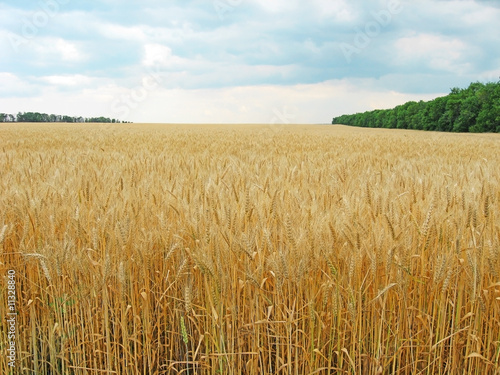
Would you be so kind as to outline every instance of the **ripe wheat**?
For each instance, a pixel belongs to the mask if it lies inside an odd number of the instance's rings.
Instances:
[[[11,268],[17,272],[17,371],[41,374],[326,374],[330,373],[361,374],[493,374],[500,369],[500,137],[496,135],[464,135],[323,126],[285,126],[278,133],[265,126],[97,125],[27,125],[0,125],[0,272],[3,278]],[[0,316],[6,316],[6,290],[2,281]],[[0,325],[1,349],[6,342],[6,321]],[[9,373],[5,354],[0,357],[0,373]]]

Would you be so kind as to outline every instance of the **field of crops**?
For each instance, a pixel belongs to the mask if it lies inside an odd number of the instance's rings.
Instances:
[[[0,127],[0,373],[25,374],[500,374],[500,135],[451,134],[328,126],[204,125],[145,125],[5,124]],[[15,347],[15,365],[8,359],[11,341]],[[15,326],[6,320],[15,305]]]

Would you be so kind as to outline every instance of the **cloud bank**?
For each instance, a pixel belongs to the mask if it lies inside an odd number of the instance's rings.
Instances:
[[[146,1],[101,1],[41,0],[40,2],[20,1],[13,4],[0,3],[0,112],[38,111],[90,116],[102,115],[138,122],[256,122],[327,123],[332,116],[378,108],[388,108],[409,100],[426,100],[447,93],[451,87],[466,86],[472,81],[497,81],[500,76],[500,54],[496,40],[500,32],[500,7],[493,1],[386,0],[374,1],[315,0],[307,1],[222,0]]]

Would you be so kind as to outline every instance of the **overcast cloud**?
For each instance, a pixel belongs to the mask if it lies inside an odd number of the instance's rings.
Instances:
[[[328,123],[333,116],[378,108],[389,108],[409,100],[427,100],[448,93],[451,87],[465,87],[472,81],[497,81],[500,76],[500,51],[498,47],[500,8],[497,1],[391,0],[202,0],[143,1],[17,0],[0,2],[0,112],[15,113],[29,111],[88,116],[102,115],[137,122],[253,122]]]

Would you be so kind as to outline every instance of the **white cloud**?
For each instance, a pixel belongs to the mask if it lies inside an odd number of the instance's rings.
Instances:
[[[462,18],[462,24],[468,26],[472,26],[483,27],[493,22],[494,23],[498,22],[498,19],[500,14],[500,10],[496,9],[489,8],[483,7],[475,7],[475,8],[465,13]]]
[[[33,48],[36,54],[36,61],[33,63],[40,65],[52,64],[57,63],[62,60],[63,62],[74,63],[84,62],[87,58],[86,54],[74,43],[61,38],[43,37],[45,38],[39,38]]]
[[[439,35],[421,33],[419,34],[401,38],[396,41],[394,46],[397,56],[395,63],[399,65],[413,65],[417,64],[427,66],[433,69],[442,70],[458,73],[465,73],[468,66],[461,61],[469,47],[464,42],[457,38],[451,38]]]
[[[186,59],[183,59],[179,57],[172,54],[172,50],[167,46],[160,44],[144,44],[144,53],[142,61],[142,65],[149,67],[157,66],[163,68],[186,68],[186,65],[190,62]]]
[[[147,35],[143,26],[124,26],[116,24],[110,23],[104,23],[98,26],[98,30],[103,37],[109,39],[126,40],[132,42],[143,42],[147,40]]]
[[[329,123],[333,116],[379,108],[388,108],[412,100],[430,99],[438,95],[410,95],[392,91],[363,89],[347,80],[336,80],[314,84],[286,86],[243,86],[235,88],[192,90],[167,90],[161,89],[150,92],[146,99],[130,112],[129,119],[133,121],[167,122],[238,123],[264,123],[287,121],[291,123]]]
[[[490,70],[485,71],[480,74],[479,79],[488,82],[496,82],[500,81],[500,68],[496,69]],[[500,63],[500,59],[498,62]]]
[[[0,97],[18,96],[19,95],[24,94],[33,90],[33,86],[27,81],[12,73],[8,72],[0,72]],[[7,111],[6,107],[3,111]]]
[[[45,82],[51,85],[56,86],[68,86],[81,87],[90,85],[94,81],[91,77],[79,74],[73,75],[55,75],[40,77],[40,81]]]
[[[40,93],[35,96],[27,97],[0,97],[0,108],[5,108],[4,112],[11,113],[35,111],[34,112],[63,114],[74,116],[83,116],[85,117],[106,115],[111,113],[109,104],[114,97],[119,94],[122,89],[112,85],[99,85],[92,89],[65,92],[60,90],[56,87],[47,87]]]
[[[339,0],[335,1],[327,0],[311,0],[308,4],[314,8],[318,18],[323,19],[327,19],[331,22],[351,22],[357,18],[357,12],[354,7],[351,1],[351,4],[345,0]]]
[[[9,57],[11,51],[13,51],[13,47],[11,42],[10,39],[12,34],[5,30],[0,29],[0,51],[3,51],[0,55],[0,63]]]
[[[75,62],[80,61],[85,57],[78,49],[75,44],[66,41],[62,39],[57,39],[55,45],[55,49],[59,52],[61,56],[64,61]]]
[[[271,1],[267,0],[249,0],[255,3],[262,9],[266,12],[273,13],[283,12],[292,10],[297,9],[298,5],[300,4],[298,0],[275,0]]]

